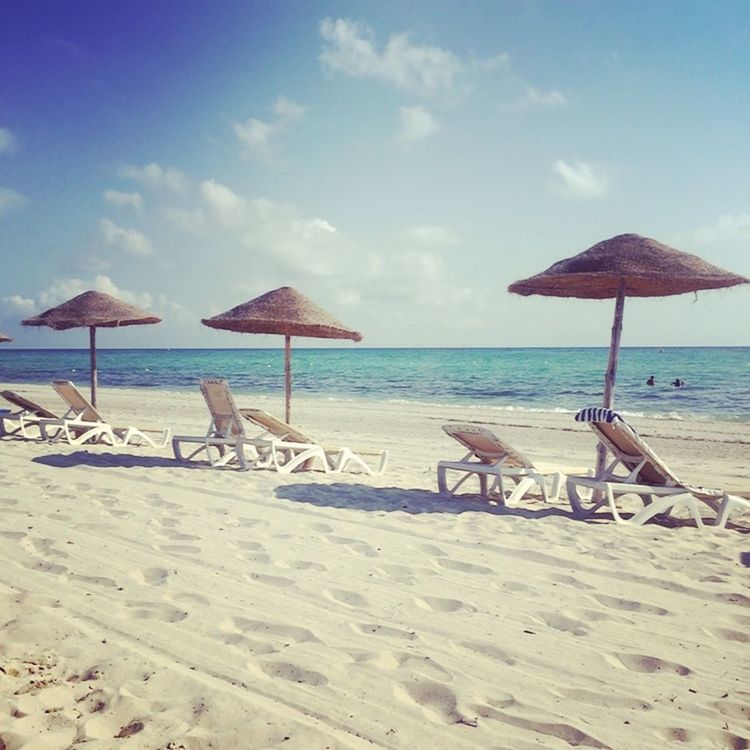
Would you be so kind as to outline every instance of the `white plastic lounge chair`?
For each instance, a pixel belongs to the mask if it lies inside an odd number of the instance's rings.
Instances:
[[[0,394],[6,401],[16,407],[17,411],[11,412],[0,411],[0,435],[9,436],[18,434],[27,439],[39,438],[39,419],[58,419],[57,415],[23,396],[12,391],[2,390]]]
[[[439,492],[444,495],[454,496],[459,488],[472,476],[478,476],[481,496],[507,506],[515,505],[534,485],[538,488],[545,502],[556,501],[559,497],[564,475],[559,472],[544,473],[538,470],[531,461],[499,438],[490,429],[470,424],[443,424],[444,431],[470,451],[459,461],[442,460],[438,463],[437,474]],[[457,472],[462,475],[452,486],[448,486],[448,471]],[[551,487],[548,491],[546,477],[552,478]]]
[[[172,443],[175,458],[181,461],[190,461],[204,453],[211,466],[218,467],[237,463],[242,470],[252,468],[264,468],[272,465],[270,441],[252,438],[245,433],[245,421],[237,408],[227,382],[221,379],[205,379],[200,382],[200,389],[209,411],[211,418],[206,434],[201,436],[173,436]],[[188,454],[182,453],[184,444],[197,446]]]
[[[271,459],[275,468],[282,473],[288,473],[300,468],[308,468],[310,458],[322,458],[326,471],[342,472],[351,467],[370,475],[384,473],[387,463],[389,453],[385,450],[375,453],[355,452],[347,447],[332,449],[323,447],[292,426],[261,409],[246,408],[238,410],[242,417],[253,422],[265,431],[258,437],[271,441]],[[373,468],[365,459],[364,455],[372,455],[377,461],[377,468]]]
[[[717,513],[713,526],[724,527],[732,510],[736,508],[750,509],[750,502],[722,490],[691,486],[677,478],[671,470],[626,421],[616,411],[600,408],[587,408],[579,411],[574,418],[578,421],[587,422],[599,440],[615,458],[598,477],[568,476],[567,481],[567,494],[574,511],[579,516],[590,517],[606,505],[616,522],[640,525],[657,515],[668,514],[681,507],[689,511],[698,527],[703,527],[698,501],[705,503]],[[645,507],[626,520],[617,509],[617,498],[624,495],[639,495]],[[595,492],[603,493],[603,499],[593,500],[587,508],[579,492],[580,487],[592,490],[591,497],[596,497]]]
[[[166,446],[171,435],[169,427],[157,432],[156,440],[136,427],[115,427],[105,421],[97,411],[78,390],[72,382],[65,380],[54,380],[51,385],[68,406],[67,412],[60,418],[42,418],[38,422],[42,438],[54,441],[64,440],[71,445],[76,446],[86,443],[101,443],[116,447],[147,444],[155,448],[162,448]]]
[[[178,460],[189,461],[204,453],[213,467],[237,464],[242,469],[270,468],[282,473],[310,469],[317,461],[325,473],[341,471],[351,462],[367,473],[374,473],[363,459],[347,448],[328,451],[293,427],[258,409],[238,409],[226,381],[221,379],[203,379],[199,385],[211,415],[211,420],[206,434],[202,436],[174,436],[172,443],[175,456]],[[244,427],[250,422],[261,428],[262,432],[255,436],[249,436]],[[192,444],[197,446],[190,454],[184,454],[182,448],[183,444]],[[382,452],[379,470],[383,471],[387,458],[387,452]]]

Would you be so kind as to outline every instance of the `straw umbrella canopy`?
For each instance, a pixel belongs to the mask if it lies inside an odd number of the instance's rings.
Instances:
[[[576,256],[559,261],[540,274],[515,282],[508,287],[508,291],[526,296],[533,295],[595,299],[616,298],[603,402],[604,407],[612,408],[613,403],[625,297],[659,297],[750,283],[750,279],[724,270],[708,263],[696,256],[669,247],[654,240],[635,234],[623,234],[600,242]],[[603,463],[605,453],[601,450],[598,467]]]
[[[0,333],[0,343],[10,342],[14,340],[9,336],[1,332]]]
[[[91,404],[96,407],[97,372],[96,361],[96,328],[101,327],[116,327],[159,323],[162,319],[142,310],[135,306],[121,301],[110,295],[95,291],[87,291],[60,305],[31,318],[22,321],[22,325],[35,326],[47,326],[55,330],[66,330],[79,327],[89,327],[91,375]]]
[[[289,424],[291,416],[291,336],[296,336],[337,339],[348,339],[358,342],[363,338],[359,332],[348,329],[340,322],[301,293],[290,287],[281,287],[235,307],[219,315],[202,320],[203,324],[212,328],[248,333],[279,334],[285,336],[285,419]]]

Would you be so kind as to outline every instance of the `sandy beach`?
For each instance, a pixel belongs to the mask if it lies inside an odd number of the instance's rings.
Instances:
[[[439,429],[449,420],[485,423],[545,468],[570,472],[588,469],[594,458],[595,436],[569,414],[294,398],[294,423],[325,444],[391,453],[384,475],[251,472],[178,465],[170,449],[77,447],[12,439],[0,440],[0,749],[135,748],[167,750],[420,748],[518,750],[534,748],[741,748],[750,746],[748,515],[735,514],[728,530],[650,524],[639,529],[572,519],[569,506],[531,499],[507,510],[476,500],[445,500],[436,495],[435,466],[442,458],[460,458],[463,450]],[[747,492],[750,488],[750,424],[632,418],[633,424],[677,474],[694,483]],[[209,418],[200,393],[101,388],[99,410],[115,424],[172,428],[177,434],[202,434]],[[58,412],[59,401],[49,386],[11,386],[14,390]],[[235,396],[239,406],[257,406],[282,415],[281,399]]]

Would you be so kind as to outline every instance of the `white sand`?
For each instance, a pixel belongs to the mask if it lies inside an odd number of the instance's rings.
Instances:
[[[325,443],[389,449],[392,461],[385,476],[249,473],[177,466],[169,450],[74,448],[7,439],[0,444],[0,748],[31,750],[137,748],[274,748],[314,750],[329,748],[505,749],[587,747],[656,748],[671,744],[692,748],[746,748],[750,732],[749,627],[745,532],[653,525],[639,528],[575,521],[564,504],[551,509],[533,500],[507,513],[479,501],[442,501],[434,494],[436,461],[462,452],[439,428],[444,421],[468,419],[486,424],[550,468],[583,468],[593,457],[594,435],[567,415],[296,399],[295,423]],[[707,485],[750,490],[750,428],[745,424],[631,420],[681,477]],[[102,389],[100,409],[112,421],[201,433],[209,421],[200,395]],[[12,387],[59,412],[55,394],[45,386]],[[258,398],[254,404],[281,414],[280,401]],[[733,519],[747,531],[748,517]]]

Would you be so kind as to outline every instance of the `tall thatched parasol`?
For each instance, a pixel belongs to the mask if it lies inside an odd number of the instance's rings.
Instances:
[[[36,316],[22,321],[22,325],[37,326],[47,326],[55,330],[66,330],[78,327],[88,327],[90,343],[91,381],[91,404],[96,407],[97,370],[96,365],[96,327],[116,327],[160,323],[161,319],[127,303],[121,301],[107,294],[95,291],[87,291],[67,301]]]
[[[0,343],[11,342],[13,341],[12,337],[9,336],[1,332],[0,333]]]
[[[235,307],[222,314],[201,321],[204,325],[214,328],[249,333],[282,334],[285,338],[285,419],[289,424],[291,416],[291,336],[343,339],[361,341],[362,337],[360,333],[349,329],[305,296],[291,287],[281,287]]]
[[[508,287],[508,291],[526,296],[535,295],[597,299],[616,298],[608,366],[606,374],[603,403],[606,408],[611,408],[613,403],[625,297],[659,297],[750,283],[750,279],[726,271],[710,264],[694,255],[682,252],[637,234],[622,234],[601,242],[576,256],[559,261],[540,274],[515,282]],[[604,453],[601,450],[597,470],[603,467]]]

